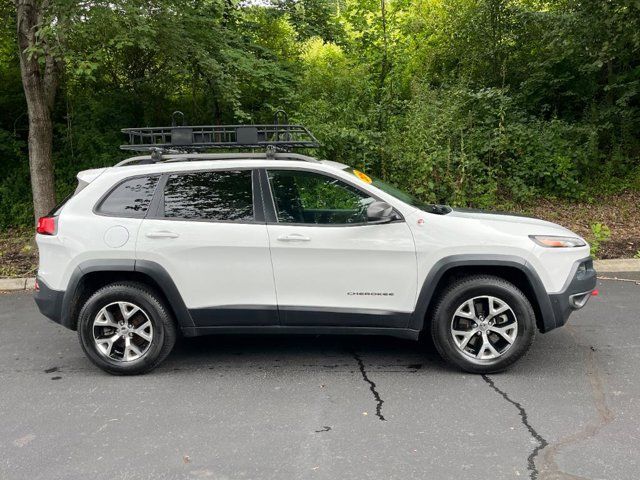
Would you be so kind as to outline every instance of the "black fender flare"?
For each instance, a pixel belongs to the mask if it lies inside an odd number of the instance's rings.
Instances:
[[[511,255],[487,254],[458,254],[441,258],[432,268],[427,275],[420,290],[415,310],[409,321],[409,328],[415,330],[422,330],[427,312],[437,293],[436,290],[440,281],[447,272],[454,268],[461,267],[504,267],[515,268],[524,274],[530,285],[537,304],[533,306],[540,314],[539,328],[543,333],[556,328],[557,324],[550,297],[534,267],[523,258]]]
[[[83,278],[90,273],[99,272],[138,272],[147,276],[153,280],[164,295],[169,303],[185,336],[193,335],[195,326],[192,318],[175,284],[166,270],[156,262],[144,260],[110,259],[103,259],[99,260],[91,260],[80,263],[72,273],[62,300],[62,310],[65,314],[62,319],[62,324],[68,328],[75,329],[75,318],[71,318],[74,307],[73,303],[77,297],[78,288]]]

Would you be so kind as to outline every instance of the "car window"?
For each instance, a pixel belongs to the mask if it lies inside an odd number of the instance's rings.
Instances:
[[[160,176],[149,176],[147,177],[137,177],[126,180],[118,185],[102,202],[98,209],[98,212],[110,215],[132,217],[144,217],[153,197],[154,192]]]
[[[279,223],[318,224],[342,224],[365,223],[367,218],[366,213],[367,206],[375,199],[358,189],[338,179],[326,175],[305,171],[283,170],[268,170],[268,176],[274,200]]]
[[[164,190],[164,217],[186,219],[218,221],[254,221],[252,186],[252,172],[247,169],[237,171],[220,171],[170,175]]]

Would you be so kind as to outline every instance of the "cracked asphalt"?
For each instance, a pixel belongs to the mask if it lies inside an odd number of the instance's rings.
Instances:
[[[0,479],[165,479],[172,478],[251,479],[555,479],[637,479],[640,471],[640,285],[632,281],[600,280],[601,296],[592,299],[584,310],[573,315],[567,327],[537,337],[528,356],[506,373],[486,376],[468,375],[452,369],[417,343],[385,338],[273,336],[226,336],[183,340],[160,369],[142,377],[112,377],[97,370],[83,355],[75,335],[40,316],[29,293],[0,294]]]

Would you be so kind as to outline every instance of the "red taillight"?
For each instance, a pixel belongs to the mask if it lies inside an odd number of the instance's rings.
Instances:
[[[599,295],[599,291],[600,290],[596,289],[592,291],[591,294],[593,296],[597,296]]]
[[[37,233],[45,235],[56,235],[56,217],[48,216],[50,217],[42,217],[38,219],[37,229]]]
[[[36,278],[34,283],[34,287],[35,291],[39,291],[40,289],[40,288],[37,278]]]

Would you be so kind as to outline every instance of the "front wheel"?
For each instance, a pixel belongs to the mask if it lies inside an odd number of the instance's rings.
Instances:
[[[438,351],[445,360],[468,372],[486,374],[504,370],[525,354],[533,342],[536,327],[534,311],[526,295],[511,283],[499,277],[484,275],[466,277],[449,286],[440,297],[431,320],[431,332],[434,343]]]
[[[151,370],[164,360],[173,348],[176,337],[176,328],[170,313],[161,298],[154,291],[143,284],[135,282],[122,282],[108,285],[95,292],[85,303],[80,312],[78,322],[78,334],[81,345],[85,353],[94,364],[111,374],[127,375],[144,373]]]

